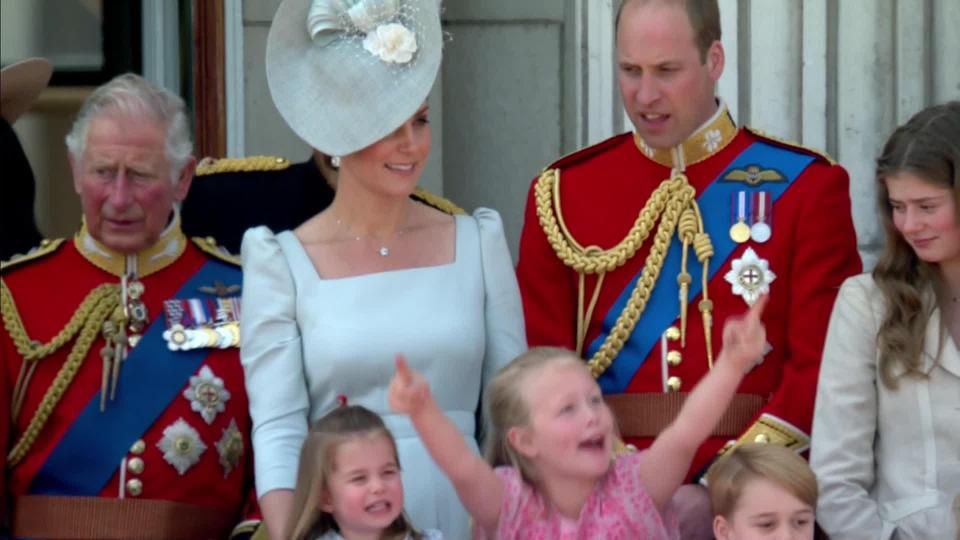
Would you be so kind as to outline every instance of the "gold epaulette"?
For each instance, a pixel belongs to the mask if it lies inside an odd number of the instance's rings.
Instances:
[[[424,203],[445,213],[453,215],[461,214],[465,214],[465,210],[451,201],[441,196],[432,193],[418,186],[412,195],[416,199]]]
[[[246,539],[250,540],[267,539],[267,534],[266,527],[261,527],[261,520],[246,520],[234,527],[230,534],[229,539],[232,540]]]
[[[629,138],[633,135],[628,132],[614,136],[595,144],[575,151],[565,155],[544,168],[542,172],[553,169],[560,169],[566,167],[602,153],[608,149],[621,143],[623,138]]]
[[[236,266],[241,266],[241,257],[231,254],[227,249],[219,245],[213,237],[192,237],[191,239],[199,249],[215,258]]]
[[[270,171],[282,170],[286,169],[290,166],[290,162],[285,158],[274,156],[251,156],[242,158],[217,158],[207,157],[203,158],[197,166],[195,176],[201,176],[220,173],[235,172]]]
[[[58,248],[64,244],[65,239],[61,238],[57,239],[45,239],[41,241],[40,245],[23,254],[19,254],[15,255],[6,261],[0,262],[0,273],[4,273],[14,267],[26,262],[39,259],[55,252]]]
[[[810,439],[808,435],[788,422],[768,413],[764,413],[734,442],[725,446],[721,452],[721,456],[737,446],[748,443],[766,443],[782,445],[798,453],[805,451],[809,448]]]
[[[743,126],[745,130],[761,138],[766,139],[778,145],[812,154],[826,161],[831,165],[837,165],[836,161],[832,159],[829,155],[819,150],[791,141],[783,139],[758,129],[747,126]]]

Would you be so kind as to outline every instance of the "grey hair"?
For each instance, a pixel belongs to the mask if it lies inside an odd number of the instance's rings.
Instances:
[[[95,90],[84,102],[65,140],[68,151],[73,159],[78,162],[82,159],[85,150],[88,129],[93,120],[104,115],[114,113],[129,115],[148,116],[166,129],[165,144],[165,155],[170,166],[171,182],[175,182],[192,156],[193,146],[184,102],[180,97],[165,89],[157,86],[138,75],[130,73],[117,76]]]

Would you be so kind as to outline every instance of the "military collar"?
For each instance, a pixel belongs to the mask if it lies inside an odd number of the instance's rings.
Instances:
[[[186,248],[186,236],[181,232],[179,211],[175,208],[173,218],[154,245],[147,249],[134,254],[124,254],[111,249],[99,242],[89,233],[85,219],[81,229],[74,238],[75,246],[82,256],[99,268],[117,277],[130,276],[143,278],[164,268],[176,261]]]
[[[667,149],[661,149],[650,147],[638,134],[634,134],[634,140],[637,147],[644,155],[662,165],[681,171],[685,170],[688,166],[704,160],[717,153],[727,146],[737,134],[737,127],[724,101],[721,99],[717,110],[712,117],[683,142],[675,147]]]

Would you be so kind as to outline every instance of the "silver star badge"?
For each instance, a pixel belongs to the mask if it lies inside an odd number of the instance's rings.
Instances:
[[[183,396],[191,402],[191,409],[199,413],[208,425],[212,423],[219,412],[223,412],[225,408],[225,402],[230,399],[231,395],[229,391],[225,389],[223,380],[215,375],[208,366],[204,365],[200,370],[198,375],[190,376],[190,387],[183,391]]]
[[[732,285],[733,293],[742,297],[747,304],[751,306],[756,302],[761,295],[769,293],[771,282],[776,279],[776,275],[770,270],[768,261],[758,257],[752,248],[747,248],[742,257],[732,261],[731,268],[725,275],[725,280]]]
[[[180,417],[179,419],[163,430],[163,438],[157,443],[157,447],[163,452],[164,459],[177,470],[181,477],[190,468],[198,462],[200,457],[207,447],[200,439],[198,432]]]

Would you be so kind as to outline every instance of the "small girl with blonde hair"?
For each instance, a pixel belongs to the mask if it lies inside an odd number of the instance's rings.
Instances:
[[[812,540],[815,536],[815,515],[818,493],[816,476],[805,460],[790,449],[780,445],[751,443],[736,447],[711,467],[708,477],[710,498],[714,515],[714,534],[718,540],[742,540],[750,538],[788,538],[792,540]]]
[[[692,391],[675,421],[662,432],[647,451],[614,456],[613,448],[617,438],[614,419],[585,363],[573,353],[564,349],[534,348],[501,370],[489,385],[487,394],[492,430],[487,441],[489,463],[472,453],[459,432],[432,398],[426,379],[409,369],[401,356],[397,357],[397,372],[389,387],[389,403],[396,412],[408,414],[430,454],[451,481],[475,523],[476,539],[495,538],[501,540],[542,538],[557,539],[602,538],[606,539],[677,538],[676,522],[665,510],[672,496],[683,481],[698,446],[709,435],[729,403],[744,374],[762,357],[766,336],[760,317],[767,300],[764,296],[744,316],[728,319],[723,331],[723,346],[714,369]]]
[[[344,404],[316,422],[306,438],[301,453],[292,515],[288,527],[293,532],[288,536],[295,540],[348,540],[374,538],[385,540],[439,540],[443,537],[436,531],[416,532],[403,512],[404,499],[396,447],[393,437],[378,415],[363,407]]]

